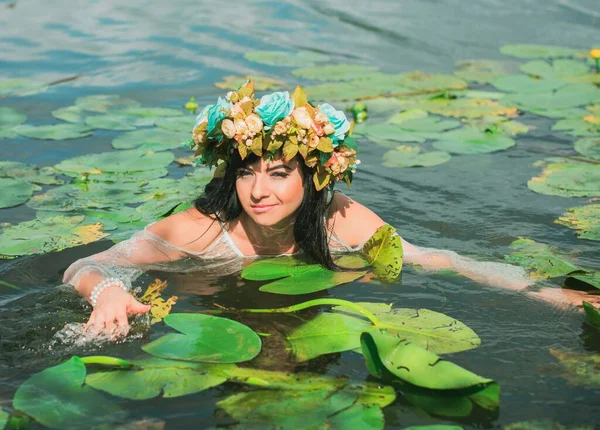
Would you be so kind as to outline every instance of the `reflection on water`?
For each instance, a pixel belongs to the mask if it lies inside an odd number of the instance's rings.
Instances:
[[[98,93],[118,93],[147,105],[178,108],[192,95],[205,104],[222,92],[211,84],[226,75],[263,74],[285,80],[292,89],[295,79],[288,70],[248,62],[242,55],[252,49],[309,50],[330,55],[334,61],[376,65],[388,73],[417,69],[447,73],[458,59],[501,58],[497,46],[507,43],[543,43],[585,48],[600,40],[600,7],[596,0],[483,0],[478,2],[419,0],[240,2],[223,7],[221,2],[180,1],[175,4],[153,0],[126,3],[109,0],[84,2],[16,0],[13,6],[0,1],[0,41],[2,78],[29,77],[44,82],[77,74],[77,80],[32,97],[2,99],[1,104],[27,112],[29,124],[54,123],[50,111],[71,104],[76,97]],[[481,259],[501,260],[512,240],[522,235],[577,251],[577,262],[587,267],[599,269],[597,243],[577,240],[571,231],[552,223],[563,211],[584,201],[534,194],[525,185],[538,171],[531,163],[570,151],[572,139],[549,133],[550,120],[528,114],[519,120],[536,128],[509,150],[494,154],[454,157],[450,162],[431,169],[395,169],[382,167],[379,160],[386,149],[373,145],[361,146],[361,168],[348,195],[374,209],[409,241],[422,246],[450,249]],[[394,303],[396,307],[427,308],[455,317],[477,331],[483,344],[475,350],[452,355],[451,360],[476,373],[497,380],[502,388],[501,410],[491,414],[479,411],[458,422],[465,427],[494,427],[529,419],[549,419],[577,425],[599,422],[598,389],[576,387],[565,382],[548,350],[555,347],[599,353],[599,333],[582,326],[580,313],[554,309],[516,293],[485,287],[459,277],[422,274],[407,268],[400,283],[389,285],[352,283],[326,293],[346,300]],[[18,294],[0,287],[0,404],[7,404],[17,387],[28,375],[75,355],[101,354],[129,357],[138,353],[140,345],[171,330],[160,326],[120,343],[77,343],[70,329],[86,320],[90,309],[68,289],[58,288],[63,270],[75,259],[106,248],[107,242],[49,255],[0,262],[0,279],[25,288]],[[175,311],[193,312],[214,308],[214,303],[230,307],[280,307],[305,299],[258,293],[258,283],[243,282],[236,276],[210,281],[188,274],[168,277],[170,293],[181,296]],[[298,314],[274,317],[268,315],[234,316],[259,331],[273,334],[264,340],[266,352],[254,364],[269,368],[311,370],[363,380],[367,375],[362,357],[354,353],[333,354],[302,365],[289,361],[283,336],[315,311]],[[58,142],[24,139],[0,140],[0,159],[50,165],[77,154],[108,151],[116,132],[100,131],[90,138]],[[211,391],[179,399],[124,403],[137,417],[158,416],[174,426],[193,426],[201,419],[209,425],[221,422],[213,414],[215,402],[238,389],[227,384]],[[425,415],[403,398],[385,410],[388,428],[445,422]],[[13,223],[34,218],[35,212],[22,206],[0,212],[0,221]]]

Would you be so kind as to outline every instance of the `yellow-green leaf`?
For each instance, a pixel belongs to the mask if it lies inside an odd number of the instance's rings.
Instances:
[[[375,233],[365,244],[361,253],[373,268],[377,279],[385,281],[392,281],[400,276],[403,262],[403,252],[401,238],[396,232],[395,228],[389,224],[385,224],[378,229]]]
[[[298,146],[289,141],[288,140],[283,147],[283,154],[286,161],[290,160],[297,154],[299,149]]]
[[[298,85],[293,93],[291,97],[295,104],[295,107],[302,107],[306,105],[307,103],[307,97],[306,93],[303,88],[299,85]]]
[[[324,137],[320,137],[319,142],[318,146],[317,144],[317,149],[323,152],[328,153],[333,152],[333,144],[331,139],[323,136]]]
[[[330,173],[320,166],[319,166],[313,176],[313,181],[317,190],[319,191],[324,188],[328,185],[331,179],[331,177]]]

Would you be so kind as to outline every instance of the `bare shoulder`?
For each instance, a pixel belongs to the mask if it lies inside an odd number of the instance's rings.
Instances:
[[[189,209],[169,216],[148,227],[149,231],[159,236],[168,242],[180,248],[193,252],[199,252],[203,250],[215,240],[221,233],[221,228],[218,220],[214,217],[208,216],[201,213],[194,207]]]
[[[373,235],[377,229],[386,223],[377,214],[367,207],[355,201],[342,193],[336,192],[333,197],[332,203],[329,210],[328,217],[328,229],[343,241],[352,246],[358,246]]]

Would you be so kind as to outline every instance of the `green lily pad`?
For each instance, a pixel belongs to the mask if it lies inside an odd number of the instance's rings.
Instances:
[[[400,277],[403,261],[403,251],[401,238],[397,233],[395,228],[389,224],[385,224],[377,229],[371,238],[366,242],[361,250],[361,254],[373,268],[373,273],[377,279],[386,282],[390,282],[395,280]]]
[[[309,86],[304,88],[310,100],[327,101],[339,101],[352,100],[415,91],[399,84],[399,75],[392,75],[381,73],[372,73],[359,79],[345,82],[335,82]]]
[[[0,409],[0,430],[5,428],[6,424],[7,424],[10,417],[10,415],[6,412],[4,410]]]
[[[531,270],[530,277],[534,279],[541,279],[565,276],[573,272],[581,270],[580,268],[569,261],[569,257],[561,253],[554,248],[546,244],[540,243],[528,238],[519,238],[511,243],[510,247],[513,251],[505,259],[526,269]]]
[[[203,391],[221,384],[227,380],[223,374],[199,363],[151,358],[145,360],[133,361],[137,368],[125,370],[117,370],[98,372],[88,375],[85,381],[90,387],[107,392],[112,395],[134,400],[143,400],[161,396],[168,398],[178,397]]]
[[[500,48],[500,52],[505,55],[513,56],[518,58],[531,59],[541,59],[567,57],[574,57],[578,52],[576,49],[569,48],[551,45],[533,44],[508,44],[510,45],[505,45]]]
[[[410,340],[436,353],[450,353],[471,349],[480,344],[480,339],[471,329],[462,323],[443,314],[426,309],[374,309],[369,309],[390,334],[397,335]],[[375,327],[369,320],[344,307],[336,307],[333,312],[324,312],[300,326],[287,336],[297,361],[305,361],[326,354],[354,350],[360,347],[360,334]],[[368,309],[368,303],[357,304]]]
[[[13,95],[20,96],[26,96],[44,92],[48,89],[48,86],[38,82],[26,79],[5,78],[0,80],[0,95],[5,96]]]
[[[582,184],[581,181],[577,178],[577,174],[582,174],[581,179],[588,178],[593,178],[594,174],[598,172],[597,165],[566,159],[550,159],[533,164],[545,168],[543,172],[537,177],[533,177],[527,184],[529,189],[538,193],[568,197],[578,197],[594,195],[587,191],[582,191],[578,189]],[[553,186],[548,183],[549,177],[557,176],[552,182],[558,184],[558,186]],[[562,182],[563,174],[566,180]]]
[[[403,145],[385,153],[382,158],[382,164],[387,167],[429,167],[442,164],[450,160],[451,156],[448,152],[442,151],[433,151],[422,153],[419,147]]]
[[[460,61],[456,64],[458,68],[454,73],[454,75],[464,80],[483,84],[486,83],[491,83],[494,78],[510,73],[514,68],[510,63],[494,60],[468,60],[466,61]]]
[[[116,115],[135,118],[148,118],[150,122],[146,125],[152,125],[156,119],[166,117],[181,117],[185,112],[181,110],[168,108],[154,107],[132,106],[117,110],[113,112]]]
[[[577,118],[568,118],[557,121],[551,128],[552,131],[563,131],[567,134],[577,136],[581,136],[596,137],[600,135],[600,125],[585,121],[583,117]]]
[[[436,74],[422,73],[418,71],[413,72],[402,75],[399,80],[399,84],[408,88],[420,90],[459,90],[466,89],[468,86],[465,81],[455,76],[442,74]]]
[[[155,121],[155,125],[159,128],[170,131],[180,133],[190,133],[194,125],[195,119],[192,115],[188,116],[172,117],[163,118],[159,118]]]
[[[10,137],[15,133],[11,130],[15,127],[25,122],[27,118],[26,115],[14,109],[6,107],[0,107],[0,138],[5,137]]]
[[[77,106],[68,106],[51,111],[52,116],[58,119],[71,123],[82,124],[85,120],[85,115],[84,110]]]
[[[85,111],[100,113],[108,113],[106,112],[117,110],[128,107],[136,107],[140,105],[140,103],[134,100],[120,97],[119,95],[108,95],[101,94],[97,95],[94,95],[77,98],[75,102],[75,107]]]
[[[261,342],[259,336],[247,326],[229,319],[200,314],[169,314],[164,319],[165,324],[184,334],[171,333],[143,346],[142,349],[148,353],[161,358],[212,363],[233,363],[247,361],[255,357],[261,351]]]
[[[225,410],[230,416],[239,421],[246,428],[250,426],[258,426],[263,428],[294,429],[317,429],[340,428],[384,429],[384,421],[381,408],[375,405],[363,405],[357,402],[357,395],[347,392],[315,391],[301,392],[293,391],[263,391],[236,394],[218,402],[217,406]]]
[[[63,140],[81,138],[91,135],[92,131],[88,126],[81,124],[57,124],[55,125],[36,126],[28,125],[20,125],[13,128],[15,132],[22,136],[30,138],[46,140]]]
[[[530,127],[523,123],[501,116],[486,116],[486,117],[464,120],[464,123],[469,126],[477,128],[483,132],[502,133],[511,136],[527,133],[530,131]]]
[[[580,271],[573,272],[568,275],[569,278],[575,279],[595,288],[600,289],[600,272],[596,271],[590,271],[583,269],[578,270]]]
[[[521,71],[530,75],[540,78],[547,78],[562,79],[580,76],[588,74],[589,70],[588,66],[583,62],[567,59],[556,59],[550,64],[545,61],[537,60],[528,62],[520,66]]]
[[[584,386],[596,388],[600,386],[600,374],[597,369],[600,365],[600,355],[596,353],[579,353],[554,349],[550,349],[550,354],[559,361],[559,364],[562,371],[560,375],[573,385]]]
[[[453,120],[444,120],[440,118],[430,117],[424,118],[406,119],[398,124],[400,129],[415,132],[438,133],[459,127],[461,125],[459,121]]]
[[[351,282],[365,275],[366,271],[346,272],[336,272],[329,270],[318,264],[310,264],[291,257],[279,257],[279,258],[259,260],[251,263],[244,268],[241,273],[242,278],[255,281],[260,281],[280,279],[260,287],[260,291],[288,295],[306,294],[331,288],[341,284]]]
[[[566,165],[561,169],[548,175],[545,180],[546,185],[554,189],[564,190],[579,196],[600,196],[600,165],[596,164],[574,164],[570,165]]]
[[[353,64],[330,64],[316,67],[306,67],[293,70],[292,75],[303,78],[322,81],[347,81],[356,79],[360,79],[364,75],[378,71],[379,67]]]
[[[29,200],[33,193],[33,187],[30,183],[20,179],[8,178],[0,178],[0,189],[2,189],[2,193],[0,196],[0,208],[7,208],[20,205]]]
[[[14,258],[18,256],[48,253],[93,242],[101,239],[107,235],[101,231],[102,224],[83,224],[84,216],[56,216],[42,221],[38,219],[30,221],[25,221],[18,224],[2,228],[0,232],[0,258]]]
[[[417,109],[408,109],[398,112],[390,117],[386,122],[392,124],[399,124],[407,121],[425,118],[429,115],[427,111],[423,109]]]
[[[539,79],[524,75],[514,75],[506,75],[495,78],[492,82],[493,85],[500,90],[512,93],[546,93],[568,85],[563,81],[558,79],[552,78]]]
[[[453,99],[443,98],[434,98],[410,102],[410,107],[424,109],[431,113],[449,117],[462,118],[479,118],[487,116],[515,116],[517,113],[517,108],[508,104],[502,104],[496,100],[473,98],[457,98]]]
[[[61,429],[79,429],[108,424],[123,419],[126,413],[100,393],[84,384],[87,369],[79,357],[74,357],[66,362],[49,368],[32,376],[20,386],[15,394],[13,402],[15,409],[22,411],[46,427]]]
[[[583,117],[586,113],[586,111],[580,108],[567,108],[563,109],[561,108],[557,109],[551,108],[550,109],[536,108],[529,107],[528,112],[538,115],[551,118],[564,118]]]
[[[596,240],[600,240],[600,204],[593,204],[585,206],[567,209],[569,210],[554,222],[576,230],[578,237],[582,239]]]
[[[404,339],[374,330],[361,334],[361,345],[369,373],[373,376],[380,379],[395,379],[418,387],[435,390],[461,390],[477,388],[483,389],[486,385],[495,384],[493,380],[481,377],[439,357],[434,353]]]
[[[164,152],[154,153],[150,151],[133,149],[135,150],[114,151],[96,154],[90,154],[74,157],[63,161],[55,166],[56,170],[66,173],[87,174],[92,175],[104,173],[119,173],[149,171],[164,168],[174,160],[174,155],[170,152]]]
[[[126,131],[135,130],[135,127],[131,125],[128,121],[127,117],[120,116],[116,115],[97,115],[86,117],[84,123],[92,129],[100,129],[109,130]]]
[[[592,85],[584,84],[571,84],[563,87],[559,88],[553,92],[533,93],[523,93],[510,95],[509,100],[526,109],[565,109],[574,108],[592,103],[600,99],[600,89]]]
[[[226,90],[236,90],[248,80],[253,81],[255,91],[271,91],[283,89],[288,87],[287,83],[278,79],[270,77],[253,75],[239,76],[230,76],[224,76],[223,81],[214,83],[215,86]]]
[[[582,303],[584,311],[586,316],[585,318],[586,322],[593,326],[593,327],[600,328],[600,310],[594,306],[590,303],[583,301]]]
[[[511,138],[501,133],[488,132],[473,128],[469,128],[465,127],[445,134],[442,139],[433,143],[433,147],[439,150],[459,154],[474,154],[489,153],[507,149],[515,145],[515,141]]]
[[[114,149],[132,149],[142,146],[145,150],[159,151],[173,149],[180,147],[182,142],[187,136],[186,134],[178,133],[166,130],[147,129],[143,129],[122,134],[111,142]],[[190,132],[191,128],[186,131]]]
[[[283,67],[306,67],[314,65],[314,63],[328,61],[329,57],[325,55],[309,51],[288,52],[282,51],[250,51],[243,56],[248,60],[262,64]]]

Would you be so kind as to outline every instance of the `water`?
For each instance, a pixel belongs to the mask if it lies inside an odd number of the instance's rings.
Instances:
[[[39,2],[19,0],[0,2],[0,66],[3,77],[26,77],[47,82],[75,74],[79,78],[31,97],[1,99],[0,104],[24,111],[32,124],[55,123],[51,110],[72,104],[76,97],[108,92],[136,99],[145,105],[178,108],[193,94],[201,104],[210,102],[223,92],[211,84],[230,74],[269,74],[288,81],[291,89],[295,80],[287,70],[245,61],[243,54],[253,49],[286,50],[306,49],[331,55],[333,61],[376,65],[386,72],[424,71],[451,72],[456,61],[475,58],[501,59],[498,46],[508,43],[540,43],[585,48],[600,43],[600,7],[595,0],[422,1],[236,2],[225,7],[222,2],[179,1],[175,4],[151,0],[126,4],[112,0],[79,2]],[[517,139],[516,147],[494,154],[456,157],[436,168],[394,169],[379,165],[385,147],[363,144],[361,150],[362,166],[348,195],[367,205],[400,231],[405,240],[419,245],[453,250],[480,259],[499,261],[508,253],[507,245],[520,235],[576,252],[579,265],[600,270],[598,243],[576,239],[573,231],[552,223],[569,208],[583,204],[585,199],[544,196],[529,191],[525,183],[540,171],[531,164],[549,156],[572,154],[572,138],[548,131],[552,121],[528,114],[519,119],[537,129]],[[558,347],[580,352],[600,352],[600,335],[583,324],[581,313],[553,308],[517,293],[483,286],[463,278],[421,274],[407,268],[400,285],[349,284],[332,290],[328,295],[356,301],[381,301],[409,308],[425,307],[455,317],[474,329],[483,340],[479,348],[450,356],[451,360],[476,373],[497,380],[503,390],[500,409],[492,413],[479,410],[466,419],[451,420],[423,414],[402,398],[384,410],[388,429],[412,425],[456,422],[466,428],[498,428],[518,420],[547,419],[569,424],[591,425],[600,423],[599,390],[567,384],[548,349]],[[0,405],[9,405],[15,390],[29,375],[73,356],[99,354],[129,357],[139,351],[140,341],[134,338],[123,343],[82,345],[57,342],[55,334],[68,323],[85,322],[87,311],[77,297],[59,286],[62,273],[73,260],[108,247],[105,242],[60,252],[0,263],[0,278],[25,288],[24,295],[0,295]],[[259,294],[257,285],[230,278],[211,283],[183,277],[173,280],[169,292],[182,296],[176,311],[198,311],[217,303],[228,306],[267,307],[291,304],[297,299]],[[230,421],[213,412],[215,403],[238,389],[227,384],[203,393],[176,399],[123,403],[133,416],[166,420],[169,428],[209,426]],[[107,151],[117,132],[99,131],[89,138],[56,142],[22,138],[0,141],[0,159],[50,165],[75,155]],[[334,375],[346,374],[361,381],[367,375],[361,356],[344,352],[314,361],[307,369]],[[261,316],[245,321],[257,329],[283,330],[297,324],[293,319]],[[0,211],[0,221],[15,223],[33,218],[36,212],[22,206]],[[273,341],[270,358],[284,368],[303,368],[279,361],[277,341]],[[150,336],[155,339],[169,330],[158,328]]]

